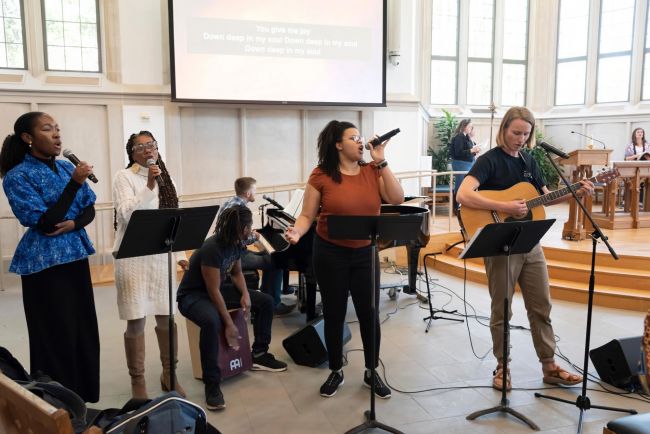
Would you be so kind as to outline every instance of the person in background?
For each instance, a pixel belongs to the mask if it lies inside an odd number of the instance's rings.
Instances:
[[[625,160],[635,160],[637,159],[650,160],[650,144],[646,141],[644,129],[642,128],[635,128],[632,134],[632,138],[630,143],[626,146],[624,156]]]
[[[14,215],[27,230],[22,236],[14,253],[9,271],[21,276],[23,302],[29,336],[30,370],[34,379],[44,374],[75,392],[86,402],[97,402],[99,398],[100,345],[95,305],[88,258],[95,251],[84,227],[94,220],[96,195],[85,181],[92,172],[92,166],[82,160],[76,167],[68,161],[56,160],[63,148],[59,124],[50,115],[40,112],[28,112],[15,121],[13,133],[4,140],[0,154],[0,175],[3,179],[3,188]]]
[[[214,232],[190,258],[188,270],[183,277],[178,290],[177,299],[180,313],[200,327],[199,345],[207,409],[218,410],[225,408],[225,401],[220,388],[221,374],[218,364],[219,342],[219,334],[224,333],[228,346],[239,349],[239,333],[227,310],[241,308],[247,318],[252,311],[253,319],[254,341],[252,345],[252,370],[279,372],[287,369],[286,363],[278,360],[268,351],[271,340],[273,313],[273,298],[269,295],[246,287],[241,265],[242,243],[250,235],[252,223],[252,214],[246,206],[236,205],[224,210],[219,214]],[[224,284],[227,272],[231,275],[232,284]]]
[[[263,292],[272,296],[274,300],[274,314],[278,316],[288,314],[294,309],[295,305],[287,305],[281,301],[281,297],[283,278],[283,270],[275,267],[271,255],[263,251],[254,252],[245,247],[259,241],[260,234],[253,230],[244,242],[244,248],[241,259],[242,267],[242,271],[253,270],[262,270],[263,274],[260,289]],[[249,203],[255,202],[256,196],[256,180],[251,177],[242,177],[235,180],[234,186],[236,195],[225,202],[221,208],[221,212],[233,206],[238,205],[245,206]]]
[[[480,146],[475,143],[473,139],[474,134],[473,132],[474,128],[471,119],[467,118],[460,121],[456,130],[450,146],[449,153],[453,171],[469,171],[474,163],[476,156],[480,150]],[[456,197],[458,189],[463,180],[466,175],[458,174],[454,176],[454,185],[453,198],[454,210],[457,210],[457,204]]]
[[[391,397],[391,390],[383,382],[377,373],[371,378],[372,369],[377,367],[380,344],[380,324],[377,316],[373,320],[371,298],[373,290],[376,296],[375,309],[378,313],[379,269],[378,254],[372,259],[370,241],[333,239],[328,236],[328,215],[379,215],[382,200],[395,205],[401,204],[404,200],[403,189],[388,166],[383,154],[388,141],[374,145],[368,143],[372,160],[370,164],[363,162],[364,139],[354,124],[333,120],[327,124],[318,137],[318,165],[311,173],[305,191],[302,210],[293,227],[288,228],[285,236],[290,243],[296,244],[309,229],[313,220],[318,216],[313,253],[314,268],[323,304],[325,339],[331,372],[319,390],[322,397],[331,397],[344,382],[343,367],[342,339],[349,294],[352,299],[359,322],[363,345],[366,370],[363,377],[363,384],[369,388],[374,380],[376,396],[386,399]],[[376,331],[375,355],[371,353],[371,340],[373,326]],[[375,263],[376,276],[374,289],[370,280],[373,259]]]
[[[507,287],[509,302],[511,306],[515,282],[519,283],[527,313],[534,347],[541,365],[544,383],[551,384],[574,385],[582,382],[582,376],[568,372],[559,366],[554,359],[556,346],[555,337],[550,318],[551,304],[547,265],[541,245],[539,243],[528,253],[484,258],[491,301],[490,329],[493,343],[493,353],[497,361],[492,384],[495,389],[501,390],[504,384],[507,390],[511,389],[510,372],[503,373],[503,348],[504,300]],[[542,195],[550,192],[535,160],[527,153],[521,151],[524,146],[531,146],[534,137],[535,117],[526,107],[512,107],[505,114],[497,134],[497,146],[479,157],[458,189],[458,201],[464,207],[505,212],[509,215],[523,217],[529,212],[525,199],[501,201],[490,199],[480,194],[480,190],[505,190],[520,182],[530,182]],[[581,187],[577,192],[578,196],[592,195],[594,186],[590,181],[583,179]],[[573,196],[567,193],[550,204],[564,202]],[[509,280],[504,272],[509,265]],[[513,315],[509,305],[509,318]]]
[[[145,337],[144,332],[147,316],[154,315],[156,322],[155,329],[162,363],[161,386],[164,391],[170,391],[170,366],[177,363],[178,344],[174,344],[173,361],[169,357],[169,308],[168,257],[165,253],[115,260],[115,279],[117,290],[117,302],[120,319],[128,321],[124,337],[124,344],[128,370],[131,380],[132,397],[139,399],[148,399],[144,374],[145,354]],[[115,176],[113,184],[113,192],[115,215],[115,240],[114,251],[118,251],[133,211],[142,209],[178,208],[178,198],[175,186],[158,151],[157,143],[152,133],[144,130],[130,136],[125,147],[129,162],[126,168],[119,171]],[[183,251],[175,253],[176,263],[186,270],[188,262]],[[183,387],[175,379],[175,390],[182,396],[186,396]],[[172,287],[176,289],[176,269],[172,273]],[[173,339],[177,342],[177,329],[174,324]]]

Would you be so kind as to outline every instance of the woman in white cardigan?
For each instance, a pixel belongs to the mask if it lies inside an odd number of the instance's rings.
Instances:
[[[178,345],[174,345],[175,353],[172,361],[169,356],[169,342],[168,261],[166,253],[147,256],[115,260],[115,279],[117,290],[117,301],[120,318],[127,321],[127,327],[124,336],[125,350],[128,370],[131,378],[132,394],[134,398],[147,399],[147,394],[144,373],[145,347],[144,331],[147,315],[155,315],[156,323],[155,329],[158,341],[163,371],[161,377],[161,386],[164,391],[169,391],[169,375],[171,363],[176,365]],[[178,198],[174,184],[158,152],[157,142],[149,131],[141,131],[136,134],[132,134],[126,145],[129,162],[128,166],[116,174],[113,184],[113,193],[115,213],[115,228],[116,232],[114,251],[119,248],[131,215],[137,209],[178,208]],[[175,260],[183,269],[187,268],[188,262],[184,253],[178,252]],[[176,380],[174,389],[184,397],[186,393]],[[176,270],[172,270],[172,288],[176,290]],[[177,330],[174,324],[173,337],[177,343]]]

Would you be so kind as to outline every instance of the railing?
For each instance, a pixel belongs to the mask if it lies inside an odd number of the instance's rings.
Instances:
[[[113,221],[114,211],[112,203],[95,203],[96,216],[94,220],[86,229],[95,247],[97,253],[89,258],[90,263],[94,265],[105,265],[111,263],[114,239],[114,230]],[[16,245],[26,230],[13,215],[0,216],[0,272],[0,290],[4,290],[7,286],[7,281],[9,277],[8,268]],[[222,204],[236,193],[232,190],[218,192],[186,195],[179,196],[180,206],[196,206]],[[423,185],[422,178],[431,178],[431,185],[435,187],[437,178],[443,176],[450,178],[449,184],[450,192],[453,191],[453,175],[466,172],[440,172],[424,170],[397,173],[396,177],[403,183],[407,180],[416,180],[419,187]],[[268,194],[275,199],[277,195],[284,195],[290,197],[292,192],[305,186],[305,183],[296,183],[257,188],[257,195]],[[432,188],[432,211],[430,219],[433,234],[437,218],[435,210],[436,202],[436,190]],[[446,217],[448,221],[447,228],[451,232],[454,219],[450,196],[450,201]],[[428,181],[423,183],[429,185]]]

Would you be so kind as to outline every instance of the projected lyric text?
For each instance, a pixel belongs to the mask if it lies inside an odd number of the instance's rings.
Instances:
[[[193,53],[247,56],[259,56],[318,59],[367,60],[371,51],[371,32],[370,28],[316,25],[296,23],[258,22],[252,21],[215,19],[194,17],[188,20],[188,52]]]

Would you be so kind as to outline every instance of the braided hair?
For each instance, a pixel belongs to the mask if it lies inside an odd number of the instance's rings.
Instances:
[[[235,247],[241,244],[243,231],[246,226],[252,225],[252,214],[248,207],[240,205],[236,205],[225,209],[220,213],[216,223],[214,232],[217,238],[217,244],[222,248],[230,248]]]
[[[158,193],[159,201],[159,209],[168,208],[178,208],[178,196],[174,185],[171,179],[168,171],[159,153],[156,163],[160,168],[161,172],[160,176],[163,181],[163,185],[158,185],[159,189]],[[126,144],[126,150],[129,162],[126,167],[127,169],[134,165],[136,162],[133,157],[135,143],[135,139],[140,136],[146,136],[150,138],[154,141],[156,140],[151,132],[143,130],[138,133],[131,134]],[[114,227],[117,231],[117,218],[116,211],[114,211]]]
[[[337,183],[341,183],[342,179],[339,167],[340,160],[338,150],[335,143],[342,141],[344,130],[351,128],[358,128],[353,124],[346,121],[331,120],[320,133],[318,137],[318,167]]]
[[[23,161],[30,148],[28,143],[23,140],[21,136],[24,133],[33,134],[37,119],[46,114],[42,112],[29,112],[20,116],[14,123],[14,133],[7,136],[4,141],[0,153],[0,178],[4,177],[9,171]]]

